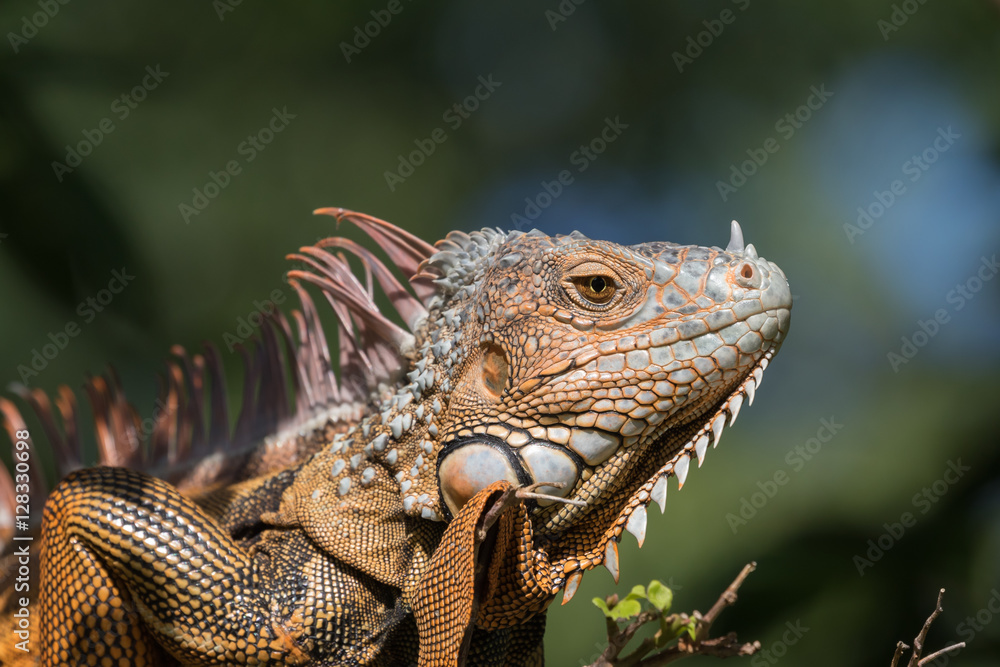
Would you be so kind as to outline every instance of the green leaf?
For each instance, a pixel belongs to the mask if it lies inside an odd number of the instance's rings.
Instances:
[[[605,616],[609,618],[613,618],[605,600],[602,598],[596,597],[592,599],[592,603],[602,611]]]
[[[630,593],[626,596],[625,600],[638,600],[647,598],[646,591],[645,587],[641,585],[637,585],[632,588]]]
[[[697,619],[691,618],[688,622],[684,627],[693,642],[697,640]]]
[[[626,620],[638,615],[641,611],[641,604],[630,596],[620,602],[608,613],[609,617],[618,620]]]
[[[647,592],[647,599],[662,613],[668,612],[672,605],[672,600],[673,594],[671,589],[667,587],[657,580],[653,580],[649,585]]]

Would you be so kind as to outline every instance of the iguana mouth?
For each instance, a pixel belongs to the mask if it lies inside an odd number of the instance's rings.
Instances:
[[[730,415],[730,425],[734,422],[744,402],[752,403],[758,383],[781,342],[771,344],[762,354],[761,358],[741,375],[730,392],[709,406],[668,422],[661,423],[658,428],[635,439],[633,446],[640,452],[640,461],[635,464],[645,470],[650,466],[661,466],[672,471],[676,463],[679,482],[683,485],[690,463],[679,461],[687,454],[694,453],[701,466],[710,443],[717,444],[725,424],[724,413]],[[623,454],[631,448],[617,448],[613,455],[595,468],[592,484],[581,486],[579,496],[593,504],[603,496],[622,487]],[[551,523],[555,527],[574,518],[578,511],[569,507],[554,509],[558,514]],[[656,475],[663,474],[662,468]],[[609,484],[602,483],[609,479]]]
[[[700,421],[701,425],[670,457],[631,497],[612,530],[615,537],[620,537],[622,526],[634,535],[641,546],[644,541],[646,523],[645,508],[651,500],[660,506],[661,512],[665,510],[667,491],[667,479],[671,476],[677,477],[679,490],[686,483],[692,457],[697,458],[699,468],[703,464],[710,444],[713,448],[718,445],[725,427],[733,425],[744,403],[752,404],[756,390],[762,379],[763,373],[777,349],[776,345],[767,351],[735,390],[725,398],[717,403],[709,412],[711,418]],[[663,449],[663,440],[670,435],[665,431],[649,446],[651,454]]]
[[[752,404],[764,373],[780,344],[780,340],[764,351],[755,365],[739,381],[736,388],[686,425],[666,424],[644,438],[641,448],[625,448],[610,434],[605,434],[608,443],[614,442],[615,453],[594,467],[572,446],[575,436],[596,431],[562,426],[515,428],[500,423],[476,425],[444,445],[439,458],[439,489],[447,519],[451,520],[482,485],[504,478],[517,488],[541,485],[538,491],[550,497],[526,501],[541,548],[558,540],[561,526],[570,526],[597,508],[626,481],[611,488],[600,481],[605,472],[614,483],[626,477],[634,485],[636,477],[654,466],[656,471],[639,484],[610,524],[602,526],[602,539],[585,551],[552,560],[553,594],[565,585],[564,603],[572,597],[584,571],[603,563],[617,580],[619,575],[617,544],[626,530],[643,546],[647,525],[647,507],[654,502],[665,511],[669,477],[677,477],[679,490],[685,484],[694,458],[702,466],[709,448],[717,446],[727,425],[732,427],[744,404]],[[638,451],[638,460],[628,460]],[[544,486],[547,481],[557,486]]]
[[[698,467],[703,464],[709,447],[716,448],[726,427],[733,425],[744,404],[751,405],[766,369],[780,346],[780,341],[768,349],[734,390],[706,412],[709,417],[700,419],[677,434],[677,428],[665,428],[662,433],[655,434],[645,452],[633,469],[646,470],[653,465],[659,466],[632,494],[612,522],[604,527],[602,539],[585,551],[551,559],[554,593],[564,588],[563,605],[573,597],[585,571],[604,564],[617,582],[620,574],[617,544],[626,531],[633,535],[641,548],[645,540],[648,518],[647,508],[653,501],[659,506],[661,513],[665,511],[669,477],[677,477],[679,491],[686,483],[693,459],[697,459]],[[577,506],[559,507],[558,512],[568,520],[578,518],[580,510]],[[613,457],[606,463],[612,467],[621,467],[623,462]]]
[[[446,508],[445,518],[450,520],[478,489],[497,479],[506,479],[515,486],[539,485],[538,493],[548,497],[529,502],[529,511],[536,517],[551,508],[539,522],[543,535],[546,528],[559,528],[550,521],[554,512],[561,511],[560,522],[571,520],[588,509],[590,504],[572,499],[580,497],[596,499],[604,489],[600,484],[588,484],[598,469],[617,466],[615,454],[622,446],[622,438],[611,432],[562,425],[519,428],[500,423],[478,425],[460,432],[458,437],[443,445],[439,458],[439,489]],[[675,452],[649,481],[654,485],[641,500],[653,499],[663,507],[666,495],[666,477],[676,474],[682,487],[689,468],[687,457],[693,452],[700,466],[704,460],[709,444],[717,445],[728,414],[733,424],[744,401],[753,402],[756,388],[776,348],[768,350],[756,365],[744,376],[735,390],[706,411],[712,416],[706,421],[696,418],[702,425],[680,448],[668,442],[669,432],[678,428],[676,424],[665,426],[643,439],[650,459],[658,459],[666,450]],[[690,431],[690,424],[682,424],[680,428]]]

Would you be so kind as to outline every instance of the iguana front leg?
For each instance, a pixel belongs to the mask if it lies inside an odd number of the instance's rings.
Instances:
[[[168,484],[146,475],[120,468],[94,468],[73,473],[59,485],[47,503],[44,514],[41,580],[42,663],[47,666],[78,664],[141,665],[174,664],[164,656],[160,646],[183,664],[200,665],[308,664],[309,658],[297,644],[294,630],[275,617],[267,603],[268,573],[258,571],[252,560],[195,505]]]
[[[530,539],[525,539],[524,530],[531,531],[526,512],[517,490],[506,480],[491,483],[471,499],[448,526],[423,574],[413,602],[413,611],[420,637],[419,667],[453,667],[467,664],[484,665],[541,665],[543,660],[542,643],[544,615],[540,614],[552,599],[552,593],[532,584],[536,577],[546,578],[547,572],[535,558]]]

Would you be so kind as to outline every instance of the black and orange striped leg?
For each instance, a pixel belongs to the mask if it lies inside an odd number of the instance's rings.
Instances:
[[[143,474],[120,468],[95,468],[72,473],[55,489],[44,511],[40,599],[44,665],[158,665],[162,664],[223,665],[308,664],[308,655],[295,643],[294,631],[272,616],[264,590],[266,583],[249,558],[206,514],[169,484]]]

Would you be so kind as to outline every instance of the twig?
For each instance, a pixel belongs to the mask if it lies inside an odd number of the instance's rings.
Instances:
[[[712,625],[716,619],[726,607],[733,605],[737,599],[737,592],[747,577],[755,570],[757,565],[755,560],[744,566],[740,573],[722,594],[716,602],[703,618],[699,626],[697,634],[698,640],[706,639]]]
[[[935,609],[927,619],[914,641],[914,645],[908,667],[916,667],[922,654],[926,636],[932,624],[943,611],[942,600],[945,591],[942,587],[939,592]]]
[[[706,640],[695,645],[684,642],[691,652],[675,652],[665,651],[640,662],[638,667],[660,667],[693,655],[702,655],[722,658],[753,655],[762,648],[759,641],[743,644],[739,642],[735,633],[730,633],[723,637]]]
[[[922,659],[918,663],[918,667],[931,663],[934,659],[952,651],[960,649],[966,646],[965,642],[961,642],[947,647],[946,647]]]
[[[697,621],[696,639],[692,640],[683,633],[673,644],[656,653],[645,657],[657,647],[654,639],[646,639],[628,656],[620,657],[621,653],[642,626],[662,619],[662,613],[654,611],[642,612],[623,629],[619,629],[616,620],[606,619],[608,645],[599,658],[589,667],[659,667],[693,655],[708,655],[716,657],[728,657],[752,655],[762,648],[760,642],[740,643],[734,632],[725,636],[711,639],[707,637],[711,626],[724,609],[736,602],[738,590],[749,574],[755,570],[756,562],[747,564],[704,616],[695,611],[691,614],[672,614],[664,617],[665,625],[670,626],[674,620],[686,625],[693,617]],[[617,596],[609,596],[605,601],[610,609],[618,602]]]
[[[906,650],[910,648],[908,645],[901,641],[900,640],[897,644],[890,667],[897,667],[900,658]]]
[[[932,624],[943,611],[942,601],[945,591],[942,587],[939,592],[935,608],[923,625],[914,642],[911,655],[906,667],[922,667],[929,664],[935,659],[950,652],[966,647],[964,642],[950,645],[925,657],[921,658],[924,648],[924,642]],[[899,661],[904,652],[911,648],[900,640],[897,644],[890,667],[897,667]]]

